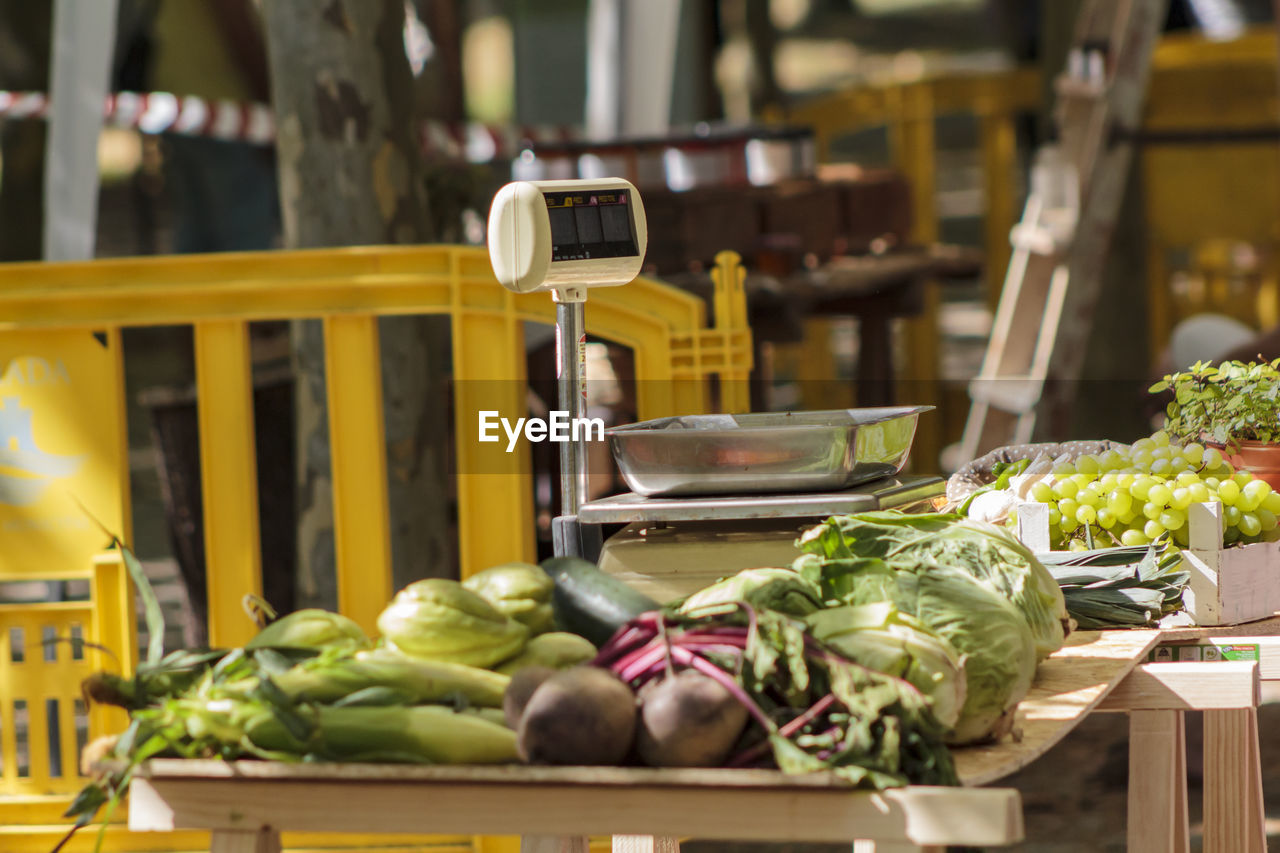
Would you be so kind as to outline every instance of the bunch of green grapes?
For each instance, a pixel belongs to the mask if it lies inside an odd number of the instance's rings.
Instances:
[[[1052,470],[1052,482],[1040,481],[1032,485],[1031,499],[1049,505],[1049,519],[1055,547],[1099,547],[1148,544],[1167,533],[1177,545],[1188,546],[1187,508],[1193,503],[1219,500],[1223,506],[1225,544],[1280,540],[1280,496],[1269,484],[1245,471],[1235,471],[1216,449],[1193,443],[1177,446],[1163,430],[1127,446],[1077,458],[1074,463],[1061,463]]]

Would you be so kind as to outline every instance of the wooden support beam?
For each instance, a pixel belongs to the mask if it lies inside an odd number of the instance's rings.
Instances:
[[[1250,709],[1261,703],[1257,661],[1214,663],[1154,663],[1137,666],[1100,704],[1097,711],[1192,710]]]
[[[1206,711],[1204,715],[1204,845],[1204,853],[1266,853],[1267,848],[1258,739],[1256,707],[1243,709]]]

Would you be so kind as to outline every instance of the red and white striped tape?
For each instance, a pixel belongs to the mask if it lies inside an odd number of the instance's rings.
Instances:
[[[170,133],[260,144],[271,144],[275,137],[275,121],[271,108],[259,103],[216,100],[158,92],[144,93],[121,92],[108,95],[104,104],[104,121],[109,126],[137,130],[147,134]],[[419,138],[424,152],[431,156],[480,163],[513,158],[528,143],[558,143],[576,139],[578,134],[571,128],[539,126],[525,127],[459,123],[425,122],[420,129]],[[48,116],[49,98],[42,92],[17,92],[0,90],[0,119],[44,119]]]
[[[275,129],[272,111],[263,104],[211,100],[190,96],[179,96],[162,92],[143,93],[122,92],[108,95],[104,103],[104,120],[109,126],[136,129],[146,133],[167,132],[268,145],[274,139]],[[47,118],[50,98],[44,93],[0,91],[0,118]]]

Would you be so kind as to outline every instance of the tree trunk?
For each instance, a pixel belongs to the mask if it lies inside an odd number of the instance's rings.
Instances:
[[[38,260],[42,257],[44,212],[43,176],[46,141],[46,124],[37,120],[0,121],[0,158],[4,164],[3,179],[0,183],[0,261]],[[28,3],[21,0],[0,0],[0,89],[48,91],[52,3]]]
[[[462,122],[466,117],[464,90],[462,75],[462,33],[465,4],[435,0],[414,0],[415,9],[429,32],[434,51],[419,80],[419,88],[427,97],[426,114],[434,119],[447,122]]]
[[[412,78],[403,45],[404,6],[402,0],[268,0],[263,4],[276,115],[279,182],[286,245],[291,248],[390,243],[422,243],[433,239],[415,126]],[[380,322],[393,566],[397,586],[418,577],[456,574],[447,519],[451,490],[446,478],[447,406],[443,405],[449,349],[447,320],[439,318],[397,318]],[[336,604],[328,432],[326,423],[322,335],[317,321],[298,321],[294,328],[298,389],[300,529],[299,558],[299,606]]]

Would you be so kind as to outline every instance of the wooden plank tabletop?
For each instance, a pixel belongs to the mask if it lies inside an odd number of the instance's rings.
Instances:
[[[963,784],[973,786],[990,784],[1023,768],[1045,753],[1069,732],[1164,638],[1159,630],[1078,631],[1069,636],[1063,648],[1040,664],[1031,690],[1019,707],[1016,727],[1022,732],[1020,740],[1008,739],[993,745],[953,749],[953,753]]]
[[[1160,641],[1165,642],[1203,639],[1212,637],[1267,636],[1280,634],[1280,615],[1269,618],[1232,626],[1212,627],[1191,626],[1167,628],[1160,629]]]
[[[927,845],[1005,845],[1023,839],[1020,796],[1014,789],[913,786],[878,793],[853,789],[830,775],[787,776],[774,770],[691,770],[603,767],[429,767],[364,764],[286,764],[256,761],[230,762],[154,759],[143,766],[131,784],[129,826],[134,831],[167,831],[175,829],[250,830],[268,826],[276,830],[574,836],[591,835],[639,835],[751,840],[848,842],[862,838]]]

